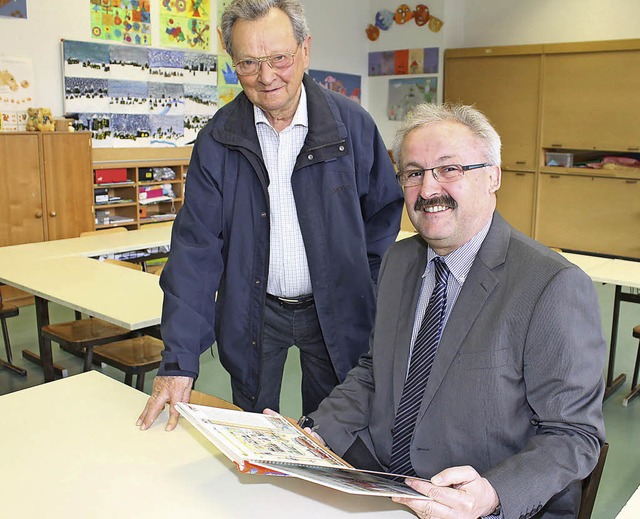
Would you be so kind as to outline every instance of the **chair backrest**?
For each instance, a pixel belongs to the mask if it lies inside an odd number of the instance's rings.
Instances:
[[[236,410],[240,410],[242,409],[229,402],[214,396],[194,390],[192,389],[190,397],[190,403],[198,405],[203,405],[212,407],[216,407],[226,409]]]
[[[138,263],[134,263],[126,261],[115,259],[105,258],[104,262],[127,268],[133,269],[135,270],[142,271],[143,269],[142,265]]]
[[[599,485],[604,467],[609,446],[606,442],[602,447],[600,453],[597,463],[590,475],[582,481],[582,496],[578,515],[577,519],[590,519],[593,509]]]
[[[89,231],[81,232],[80,237],[90,236],[110,233],[125,232],[129,230],[125,227],[109,227],[111,228],[100,229],[102,230]]]

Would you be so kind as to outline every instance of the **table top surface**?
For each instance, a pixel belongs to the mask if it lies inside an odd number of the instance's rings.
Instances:
[[[159,225],[133,231],[99,235],[6,247],[0,248],[0,281],[43,298],[108,321],[132,331],[161,323],[162,296],[158,276],[102,262],[91,258],[107,254],[154,248],[169,245],[171,227]]]
[[[134,517],[174,518],[182,516],[193,519],[217,517],[250,518],[348,517],[399,518],[411,519],[412,514],[387,498],[354,496],[296,479],[243,474],[184,419],[171,434],[164,431],[167,416],[163,413],[149,430],[141,432],[134,424],[147,399],[147,395],[95,371],[91,371],[0,397],[0,415],[7,418],[0,444],[0,457],[3,469],[0,473],[0,501],[3,516],[65,518],[70,516],[95,518]]]

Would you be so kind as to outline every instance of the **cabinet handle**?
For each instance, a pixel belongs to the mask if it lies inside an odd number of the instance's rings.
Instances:
[[[635,180],[626,180],[626,183],[629,184],[635,184],[639,181]]]
[[[628,147],[628,151],[636,151],[640,150],[640,147],[639,146],[635,146],[633,147]]]
[[[516,161],[516,164],[520,165],[524,165],[528,162],[524,161]]]
[[[35,214],[35,218],[39,219],[42,218],[43,214],[42,211],[37,211]]]
[[[551,144],[551,147],[557,148],[555,147],[559,148],[563,147],[561,143],[559,144]]]
[[[559,179],[560,177],[560,175],[550,175],[550,178],[555,179]]]
[[[50,214],[51,217],[56,217],[57,215],[58,214],[54,211],[51,211]]]
[[[526,174],[522,172],[518,172],[517,171],[516,176],[525,176]]]

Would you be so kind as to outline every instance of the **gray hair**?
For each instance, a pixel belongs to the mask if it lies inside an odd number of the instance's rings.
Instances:
[[[429,103],[425,103],[417,106],[408,114],[396,134],[393,149],[393,154],[399,168],[401,168],[402,160],[401,151],[404,140],[411,131],[422,126],[443,122],[456,122],[464,125],[470,129],[474,135],[483,142],[485,160],[500,167],[501,161],[501,141],[500,137],[485,115],[473,106],[447,103],[440,105]]]
[[[258,20],[266,16],[271,9],[275,8],[279,9],[287,15],[291,22],[294,35],[297,43],[300,44],[309,36],[309,30],[303,6],[299,0],[233,0],[226,8],[222,16],[221,23],[221,30],[223,42],[226,50],[234,60],[231,38],[233,25],[239,20],[248,21],[253,21]]]

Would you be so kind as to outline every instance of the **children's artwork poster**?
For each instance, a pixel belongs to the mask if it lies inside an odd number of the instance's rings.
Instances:
[[[436,46],[435,48],[413,49],[406,49],[391,51],[386,51],[370,52],[368,58],[368,64],[369,76],[429,74],[437,74],[439,67],[439,50]]]
[[[27,11],[26,0],[0,0],[0,17],[27,18]]]
[[[98,147],[179,146],[190,143],[215,112],[218,105],[217,74],[217,56],[210,54],[178,50],[150,48],[63,40],[64,81],[65,94],[64,105],[65,113],[76,118],[75,129],[93,131],[93,146]]]
[[[361,100],[361,77],[358,75],[348,74],[337,72],[333,72],[318,70],[309,70],[308,73],[313,80],[322,87],[342,94],[360,104]]]
[[[389,80],[389,91],[387,112],[389,120],[401,121],[416,105],[424,103],[431,103],[436,102],[437,97],[437,77],[417,77],[415,78],[402,78]]]
[[[218,55],[218,106],[221,107],[229,103],[242,91],[242,87],[240,83],[233,67],[231,57],[226,53],[222,53]]]
[[[0,102],[1,126],[3,131],[17,131],[26,129],[27,115],[27,109],[34,106],[34,78],[32,62],[30,58],[0,56]]]
[[[90,0],[91,16],[91,29],[92,37],[96,39],[113,41],[139,45],[151,45],[151,35],[150,0]]]
[[[162,0],[160,10],[160,38],[162,46],[177,47],[194,50],[211,51],[211,30],[210,21],[211,17],[210,6],[210,0]]]

